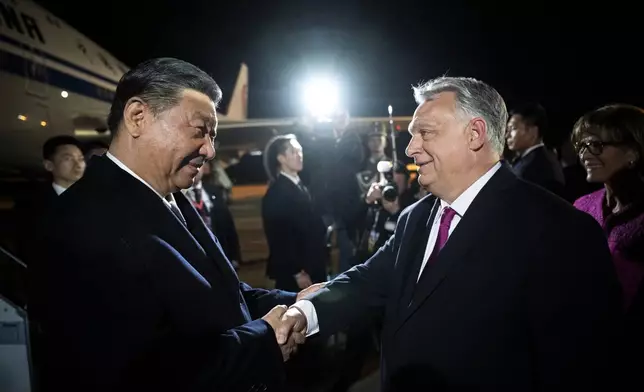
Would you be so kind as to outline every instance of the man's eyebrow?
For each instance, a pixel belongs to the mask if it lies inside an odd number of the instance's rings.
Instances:
[[[217,123],[216,117],[213,116],[199,111],[195,112],[194,112],[192,116],[191,121],[199,120],[204,121],[205,124],[210,127],[213,128]]]
[[[428,121],[424,120],[412,120],[412,121],[409,125],[408,130],[410,133],[416,130],[424,128],[431,128],[437,125],[433,122]]]

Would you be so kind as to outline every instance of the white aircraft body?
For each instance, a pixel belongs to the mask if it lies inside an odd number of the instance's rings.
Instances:
[[[82,140],[93,139],[109,136],[106,119],[117,84],[123,74],[128,71],[128,67],[108,52],[42,7],[30,0],[0,0],[0,169],[25,168],[42,169],[41,147],[45,140],[52,136],[66,134],[75,136]],[[262,119],[247,119],[248,90],[248,67],[242,63],[225,115],[218,112],[219,130],[255,127],[276,128],[296,126],[302,122],[302,118]],[[351,118],[351,125],[390,121],[387,117],[369,118]],[[393,122],[410,121],[410,117],[393,117]]]
[[[129,68],[115,57],[42,7],[29,0],[0,0],[0,165],[4,167],[41,167],[41,147],[44,141],[51,136],[63,134],[74,135],[81,139],[108,135],[106,119],[118,81]],[[247,123],[248,67],[242,63],[226,114],[218,114],[221,126]],[[290,120],[252,121],[255,126],[278,126]]]

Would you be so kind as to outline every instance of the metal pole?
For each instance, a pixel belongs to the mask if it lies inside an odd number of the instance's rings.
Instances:
[[[395,165],[397,161],[396,136],[395,133],[393,117],[392,118],[393,110],[393,109],[391,105],[388,106],[389,119],[391,143],[392,143],[392,154],[393,164]]]

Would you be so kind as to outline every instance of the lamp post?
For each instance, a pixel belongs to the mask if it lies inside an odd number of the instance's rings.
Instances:
[[[392,116],[393,112],[393,108],[392,105],[389,105],[388,108],[389,119],[391,143],[392,143],[392,157],[394,165],[397,161],[396,136],[395,133],[393,117]]]

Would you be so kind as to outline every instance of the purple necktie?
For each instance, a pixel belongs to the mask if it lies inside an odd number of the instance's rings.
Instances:
[[[427,264],[431,265],[436,261],[438,254],[442,249],[445,245],[448,239],[450,226],[453,219],[457,212],[449,207],[446,207],[443,212],[441,217],[439,229],[435,244],[432,253],[429,258]]]

